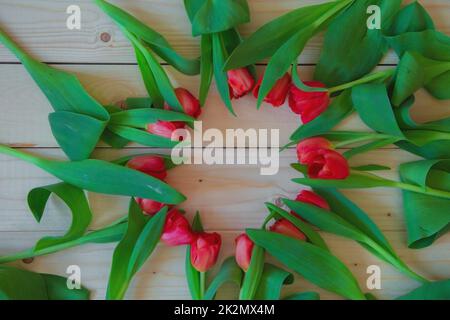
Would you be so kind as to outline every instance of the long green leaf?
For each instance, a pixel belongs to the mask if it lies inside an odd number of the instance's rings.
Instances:
[[[397,298],[397,300],[450,300],[450,280],[446,280],[438,281],[425,284],[418,288],[413,290],[405,295]]]
[[[135,274],[136,274],[151,254],[159,241],[165,223],[167,212],[167,207],[165,207],[153,217],[145,216],[133,198],[131,198],[128,221],[128,228],[123,238],[119,243],[114,252],[106,297],[107,299],[112,300],[123,299],[130,283]]]
[[[174,50],[163,36],[120,8],[109,3],[103,0],[95,0],[96,4],[117,23],[135,36],[143,41],[164,60],[181,72],[190,75],[195,75],[199,73],[199,63],[198,59],[192,60],[186,59],[182,57]]]
[[[252,240],[258,245],[264,248],[270,254],[276,258],[286,266],[303,276],[307,280],[322,288],[340,295],[349,299],[360,300],[365,300],[365,297],[356,280],[347,267],[334,256],[327,251],[322,249],[307,242],[297,240],[277,233],[250,229],[246,232]]]
[[[200,285],[200,272],[194,268],[191,262],[191,255],[190,253],[191,247],[189,244],[186,249],[185,269],[189,290],[191,294],[193,300],[199,300],[203,299],[202,292]],[[192,230],[195,232],[203,232],[203,228],[199,212],[197,212],[194,218],[192,225]]]
[[[32,163],[63,181],[84,190],[100,193],[115,195],[120,195],[152,199],[159,202],[167,204],[178,204],[185,200],[184,196],[168,185],[160,180],[146,174],[115,164],[100,160],[94,160],[92,159],[74,162],[65,162],[40,158],[0,144],[0,152],[26,161]]]
[[[157,122],[158,120],[171,122],[174,121],[192,122],[196,120],[195,119],[183,113],[167,110],[158,109],[154,108],[144,108],[140,109],[134,109],[123,111],[117,112],[111,115],[110,124],[115,125],[128,126],[136,128],[146,128],[148,124]]]

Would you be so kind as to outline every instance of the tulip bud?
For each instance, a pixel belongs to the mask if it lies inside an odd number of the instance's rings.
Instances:
[[[196,238],[191,243],[191,248],[190,252],[191,256],[191,263],[194,267],[194,268],[200,272],[206,272],[216,264],[219,253],[221,246],[221,236],[217,233],[209,233],[203,232],[197,234]]]
[[[264,99],[264,101],[270,104],[275,107],[278,107],[284,104],[288,93],[291,81],[291,76],[287,72],[283,77],[279,79],[271,90],[268,94]],[[263,79],[263,75],[259,80],[256,86],[254,87],[253,92],[254,97],[257,98],[259,91]]]
[[[312,137],[314,138],[309,138],[302,141],[297,145],[297,156],[300,163],[304,164],[304,162],[303,158],[308,152],[313,151],[319,149],[332,149],[332,144],[327,139],[320,137]]]
[[[315,193],[311,191],[306,190],[302,190],[297,196],[295,200],[298,201],[314,205],[321,208],[326,210],[330,210],[330,207],[326,200],[322,197]]]
[[[308,177],[315,179],[344,179],[348,177],[350,173],[349,165],[346,159],[339,153],[333,150],[321,149],[316,149],[318,150],[308,152],[304,155],[302,159],[304,164],[306,164],[308,168]]]
[[[236,249],[235,256],[237,264],[246,272],[248,270],[251,260],[252,253],[254,245],[254,244],[250,238],[245,233],[240,235],[235,239]]]
[[[147,125],[147,130],[148,132],[153,134],[171,139],[174,131],[177,130],[177,125],[171,122],[165,121],[159,121],[159,119],[156,123],[152,123]]]
[[[289,105],[292,111],[297,114],[300,114],[303,125],[315,119],[327,109],[330,103],[330,98],[328,92],[306,92],[298,88],[294,85],[291,85],[289,93]],[[314,81],[306,82],[304,83],[308,86],[318,88],[327,88],[323,83]]]
[[[250,73],[247,68],[238,68],[240,69],[231,70],[227,72],[228,79],[228,83],[230,88],[230,94],[232,98],[238,99],[242,97],[248,93],[253,89],[255,83],[254,79]]]
[[[164,159],[158,156],[145,155],[143,156],[139,156],[135,157],[128,161],[127,166],[132,169],[137,170],[152,176],[158,179],[163,180],[167,177],[167,171],[166,171]]]
[[[286,219],[279,219],[281,220],[277,220],[270,228],[270,231],[277,233],[282,234],[289,237],[295,238],[299,240],[305,241],[306,240],[306,236],[297,228],[291,222]]]
[[[183,108],[185,114],[186,114],[192,117],[196,118],[200,115],[202,110],[201,109],[199,100],[194,96],[186,89],[182,88],[178,88],[174,90],[178,100]],[[173,110],[173,108],[172,108],[166,104],[165,104],[164,108],[168,110]]]
[[[165,205],[165,204],[149,199],[137,198],[135,198],[135,199],[135,200],[138,204],[143,212],[148,215],[152,216],[154,215],[162,209]]]
[[[170,246],[174,246],[185,245],[190,244],[195,238],[195,236],[191,230],[190,224],[186,218],[176,209],[172,209],[168,213],[161,238],[164,243]]]

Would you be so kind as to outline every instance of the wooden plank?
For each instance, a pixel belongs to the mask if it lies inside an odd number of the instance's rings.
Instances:
[[[0,84],[0,109],[8,111],[2,113],[0,120],[0,139],[2,143],[39,147],[58,147],[51,133],[47,118],[52,109],[45,97],[21,65],[0,65]],[[256,110],[256,102],[252,95],[233,102],[238,117],[232,116],[224,106],[213,83],[203,114],[199,119],[203,121],[203,129],[216,128],[223,132],[227,129],[241,128],[246,129],[250,128],[261,129],[276,128],[280,130],[280,140],[281,146],[289,142],[289,136],[300,124],[299,117],[291,112],[287,104],[279,108],[273,108],[265,103],[260,110]],[[76,73],[88,91],[103,104],[114,104],[131,96],[147,96],[137,66],[64,65],[57,68]],[[420,91],[417,96],[417,100],[414,110],[414,117],[419,121],[428,121],[450,115],[450,101],[440,101],[433,98],[426,92]],[[171,67],[166,67],[173,80],[174,86],[183,86],[195,93],[199,87],[199,77],[188,77],[176,72]],[[368,131],[356,115],[342,122],[337,129],[345,130]],[[300,69],[301,76],[305,79],[310,79],[314,68],[305,66]],[[263,67],[258,67],[258,73],[263,72]]]
[[[29,52],[39,59],[46,62],[123,63],[135,63],[135,58],[129,43],[110,19],[104,14],[89,0],[80,0],[75,2],[81,9],[81,30],[69,30],[66,26],[66,8],[75,3],[71,0],[54,1],[50,0],[31,1],[27,0],[3,0],[0,4],[0,24],[7,31]],[[116,0],[111,2],[130,12],[165,36],[178,52],[188,57],[196,57],[199,53],[199,39],[191,37],[190,26],[181,1],[177,0],[138,0],[132,1]],[[285,0],[281,1],[249,0],[252,18],[252,22],[241,27],[244,38],[248,36],[265,23],[298,7],[326,2],[322,0]],[[450,23],[447,18],[450,14],[450,7],[447,0],[425,0],[420,2],[427,8],[434,19],[439,30],[446,33],[450,33]],[[310,42],[299,60],[302,63],[315,63],[319,55],[322,41],[320,36],[315,38]],[[0,61],[11,62],[16,60],[5,48],[0,46]],[[382,63],[396,63],[397,59],[391,52]],[[111,40],[107,42],[101,41],[103,33],[107,33],[111,36]]]
[[[370,292],[383,299],[391,299],[404,294],[420,285],[404,276],[392,267],[380,261],[354,242],[341,238],[324,234],[325,239],[335,255],[345,262],[357,279],[363,291]],[[169,248],[160,244],[151,258],[136,276],[127,294],[126,299],[190,299],[186,283],[184,269],[185,247]],[[35,271],[62,275],[67,276],[66,271],[68,266],[77,264],[81,269],[82,284],[92,290],[94,299],[104,299],[114,244],[105,245],[87,245],[51,255],[37,258],[30,264],[20,262],[12,263],[18,267]],[[386,232],[387,236],[391,241],[400,257],[417,272],[433,280],[440,280],[449,278],[450,274],[448,268],[450,261],[450,235],[445,236],[430,248],[419,250],[408,250],[404,244],[404,232]],[[10,253],[25,249],[33,245],[40,237],[53,234],[44,232],[0,232],[0,254]],[[333,294],[320,289],[296,275],[295,284],[284,287],[283,296],[297,292],[312,291],[320,292],[322,299],[333,299],[340,298]],[[366,287],[367,274],[366,270],[369,265],[377,265],[381,267],[382,290],[369,291]],[[220,231],[223,238],[223,244],[220,261],[234,253],[234,238],[241,232],[233,231]],[[237,297],[236,287],[226,286],[219,292],[218,299],[232,299]],[[268,261],[275,262],[270,257]]]
[[[267,214],[264,202],[273,201],[280,197],[294,198],[302,187],[289,180],[301,176],[289,166],[296,161],[295,150],[287,150],[280,155],[280,170],[276,176],[261,176],[258,166],[246,165],[184,165],[170,171],[167,181],[189,198],[182,206],[190,217],[199,209],[204,215],[204,224],[207,229],[234,230],[244,227],[259,227]],[[0,216],[8,217],[0,222],[0,231],[43,231],[47,230],[64,231],[70,223],[70,215],[65,206],[55,199],[50,201],[45,215],[40,224],[36,223],[30,214],[25,200],[28,192],[34,187],[53,183],[58,181],[41,170],[23,162],[0,155]],[[344,192],[359,205],[372,217],[382,230],[395,231],[405,230],[402,211],[401,194],[399,190],[382,188],[367,190],[352,190]],[[89,198],[95,216],[93,227],[98,228],[126,214],[128,199],[89,193]],[[356,157],[351,163],[352,165],[379,164],[390,166],[394,170],[378,174],[391,179],[397,179],[396,167],[403,162],[419,159],[400,150],[381,150]],[[108,149],[99,149],[94,156],[101,159],[114,159],[127,154],[136,154],[137,150],[115,151]],[[32,149],[33,152],[45,157],[62,158],[61,150],[40,150]],[[138,154],[152,151],[148,150],[139,150]]]

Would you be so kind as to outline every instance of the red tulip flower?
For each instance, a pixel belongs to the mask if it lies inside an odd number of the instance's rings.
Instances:
[[[191,248],[190,252],[191,256],[191,263],[194,267],[194,268],[200,272],[206,272],[216,264],[221,246],[221,236],[217,233],[209,233],[203,232],[198,234],[197,234],[196,238],[191,242]]]
[[[270,228],[270,231],[277,233],[282,234],[289,237],[295,238],[299,240],[305,241],[306,240],[306,236],[296,227],[291,222],[286,219],[279,219],[281,220],[277,220]]]
[[[299,162],[303,164],[304,161],[303,158],[308,152],[317,150],[318,149],[332,149],[332,144],[327,139],[320,137],[312,137],[314,138],[309,138],[302,141],[297,145],[297,155]]]
[[[161,238],[164,243],[170,246],[174,246],[185,245],[190,244],[195,238],[195,236],[191,230],[190,224],[186,218],[176,209],[172,209],[168,213]]]
[[[178,100],[183,108],[184,113],[192,117],[197,118],[201,113],[201,108],[199,100],[186,89],[184,88],[176,88],[175,91]],[[164,107],[167,110],[173,110],[173,108],[166,103]]]
[[[165,204],[149,199],[138,198],[134,198],[140,207],[143,212],[148,215],[152,216],[159,212],[165,205]]]
[[[248,270],[251,260],[252,253],[254,246],[254,244],[250,238],[245,233],[240,235],[235,239],[236,249],[235,256],[237,264],[246,272]]]
[[[147,125],[147,130],[149,133],[171,139],[172,137],[173,132],[179,128],[179,124],[177,123],[165,121],[157,121],[156,123],[152,123]]]
[[[308,169],[308,174],[310,178],[317,179],[344,179],[348,177],[350,173],[349,165],[346,159],[339,153],[333,150],[323,149],[317,149],[317,150],[309,152],[302,156],[303,160],[302,164],[307,165]]]
[[[330,210],[330,207],[326,200],[322,197],[315,193],[311,191],[306,190],[302,190],[297,196],[295,200],[298,201],[305,203],[311,204],[323,209],[328,210]]]
[[[255,84],[255,80],[250,73],[247,68],[238,68],[240,69],[231,70],[227,72],[228,79],[228,83],[230,88],[230,96],[233,98],[238,99],[244,96],[252,90]]]
[[[289,106],[293,112],[300,115],[303,125],[315,119],[327,109],[330,103],[330,98],[328,92],[306,92],[296,87],[295,85],[291,85],[289,93]],[[318,88],[327,88],[323,83],[314,81],[306,82],[304,83],[308,86]]]
[[[127,166],[132,169],[137,170],[152,176],[158,179],[163,180],[167,177],[167,171],[166,171],[164,159],[158,156],[145,155],[143,156],[139,156],[135,157],[128,161]]]
[[[275,107],[278,107],[284,104],[288,93],[291,82],[291,77],[289,73],[286,73],[283,77],[279,79],[271,90],[265,98],[264,101],[270,104]],[[257,98],[259,91],[263,79],[263,75],[259,80],[256,86],[254,87],[253,92],[254,97]]]

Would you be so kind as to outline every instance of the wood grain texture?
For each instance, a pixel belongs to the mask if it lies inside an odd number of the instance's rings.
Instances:
[[[74,1],[68,0],[0,0],[0,27],[12,35],[27,51],[40,60],[59,63],[58,68],[75,72],[91,94],[104,104],[113,104],[131,96],[146,96],[130,45],[110,20],[88,0],[77,1],[82,10],[82,31],[70,31],[65,27],[66,9]],[[190,219],[196,210],[200,210],[206,229],[222,233],[224,245],[220,259],[233,254],[235,237],[246,227],[259,227],[266,214],[264,203],[282,197],[293,198],[301,187],[289,181],[298,175],[288,164],[296,161],[294,150],[288,150],[280,155],[280,172],[275,176],[260,176],[258,166],[220,166],[194,165],[178,167],[169,173],[168,182],[189,197],[182,206]],[[30,247],[43,236],[63,234],[70,223],[70,216],[62,203],[52,196],[41,223],[35,222],[26,205],[26,194],[34,187],[55,183],[56,179],[24,162],[0,155],[0,256]],[[16,59],[0,45],[0,125],[0,142],[14,145],[43,156],[64,159],[50,131],[47,120],[51,107],[22,66],[14,63]],[[354,190],[343,192],[367,212],[384,232],[401,257],[416,271],[433,280],[449,278],[450,248],[450,235],[440,238],[432,247],[422,250],[407,250],[400,191],[386,188]],[[281,144],[288,142],[289,134],[299,126],[299,119],[285,106],[275,109],[266,105],[258,112],[255,108],[255,100],[250,96],[234,102],[238,117],[230,116],[213,86],[202,116],[204,129],[217,128],[223,131],[230,128],[280,128]],[[184,248],[168,248],[160,245],[152,258],[137,276],[127,295],[128,299],[189,299],[184,272]],[[114,244],[102,245],[90,245],[35,259],[31,264],[16,262],[17,266],[35,271],[64,275],[68,265],[79,265],[82,269],[82,283],[92,290],[94,299],[104,299]],[[190,27],[180,0],[111,0],[147,23],[166,36],[176,50],[190,58],[199,54],[198,41],[190,36]],[[404,294],[419,285],[371,255],[354,242],[326,234],[325,238],[335,254],[345,262],[365,289],[367,266],[374,264],[382,266],[382,290],[373,292],[378,297],[388,299]],[[249,0],[252,14],[252,23],[242,26],[242,33],[246,36],[268,21],[300,6],[323,2],[322,0],[285,0],[281,1]],[[128,199],[87,193],[95,216],[91,228],[96,229],[109,223],[126,213]],[[379,174],[397,180],[396,169],[400,163],[419,159],[415,156],[391,147],[355,157],[351,165],[380,164],[391,166],[392,171]],[[414,118],[419,121],[427,121],[450,115],[449,101],[437,101],[424,92],[419,92],[414,110]],[[441,32],[450,33],[450,3],[446,0],[423,0],[422,4],[429,10]],[[113,159],[124,155],[148,152],[168,152],[131,145],[128,149],[120,151],[110,149],[101,144],[94,154],[96,158]],[[166,66],[175,86],[183,86],[196,93],[199,86],[199,77],[186,77]],[[316,37],[308,46],[298,61],[305,64],[315,64],[320,51],[321,37]],[[338,298],[298,278],[295,284],[286,288],[284,294],[312,290],[318,290],[324,299]],[[340,125],[339,129],[364,131],[368,130],[355,115]],[[225,287],[218,298],[232,298],[236,296],[235,288]],[[311,78],[312,66],[302,66],[300,71],[303,79]],[[390,53],[382,63],[394,64],[398,60]],[[104,32],[111,34],[113,39],[106,43],[99,39]],[[264,67],[258,67],[259,74]]]
[[[0,119],[0,142],[22,146],[47,147],[58,147],[53,137],[47,120],[48,114],[53,110],[43,94],[21,65],[2,65],[0,77],[0,109],[8,111],[3,113]],[[256,99],[250,95],[238,100],[233,101],[237,116],[233,116],[227,111],[213,83],[205,106],[199,120],[203,120],[203,129],[216,128],[223,132],[227,129],[241,128],[246,129],[250,128],[261,129],[276,128],[280,130],[280,144],[283,145],[289,142],[289,136],[300,124],[299,116],[293,114],[287,104],[277,109],[265,103],[260,110],[256,110]],[[90,94],[104,104],[115,104],[131,96],[146,96],[146,92],[138,70],[136,66],[63,65],[56,67],[75,73],[79,78]],[[419,91],[413,111],[416,121],[428,121],[450,115],[449,101],[440,101],[433,98],[424,91]],[[185,76],[175,71],[170,67],[166,67],[173,81],[174,86],[185,87],[194,93],[198,91],[199,85],[199,77],[191,77]],[[343,130],[367,131],[367,127],[361,122],[358,116],[354,115],[343,121],[336,129]],[[305,66],[298,69],[303,79],[311,79],[313,67]],[[258,73],[263,72],[263,67],[258,67]]]
[[[37,1],[27,0],[1,0],[0,5],[0,26],[10,33],[27,50],[40,60],[48,62],[105,63],[134,63],[135,59],[129,43],[110,19],[97,8],[91,0],[80,0],[75,2],[71,0],[41,0]],[[177,51],[188,57],[195,57],[199,55],[198,38],[193,39],[190,32],[191,28],[181,0],[112,0],[110,1],[128,11],[164,35]],[[285,0],[281,1],[249,0],[252,21],[240,28],[244,37],[248,36],[261,26],[279,16],[299,7],[326,2],[322,0]],[[447,0],[424,0],[420,2],[428,8],[440,31],[450,33],[450,23],[447,18],[450,14],[450,8]],[[66,28],[67,6],[74,4],[81,6],[82,20],[81,30],[70,30]],[[300,63],[315,63],[320,52],[322,40],[320,36],[311,41],[300,58]],[[17,61],[6,49],[0,46],[0,61]],[[396,63],[397,59],[391,52],[382,63]],[[108,33],[112,36],[110,42],[102,42],[101,33]]]

